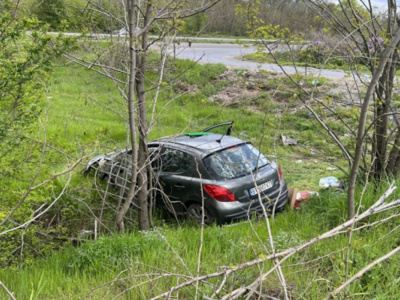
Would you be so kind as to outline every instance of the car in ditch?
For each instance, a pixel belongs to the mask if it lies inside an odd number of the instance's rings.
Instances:
[[[153,177],[153,187],[159,187],[156,196],[156,206],[160,206],[177,215],[182,215],[201,224],[204,217],[204,223],[208,224],[214,222],[221,224],[249,218],[255,215],[279,211],[283,209],[288,200],[288,189],[280,168],[276,162],[270,160],[249,142],[230,135],[233,122],[226,122],[208,128],[200,132],[194,132],[156,139],[148,143],[149,155],[152,167]],[[126,189],[132,172],[131,150],[121,150],[106,154],[98,155],[88,163],[84,172],[95,169],[98,177],[106,179],[118,189]],[[223,127],[228,128],[221,133],[212,132]]]

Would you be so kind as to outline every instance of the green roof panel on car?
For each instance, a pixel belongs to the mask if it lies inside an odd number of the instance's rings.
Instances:
[[[208,132],[192,132],[184,134],[187,136],[194,137],[201,136],[212,135],[212,133]]]

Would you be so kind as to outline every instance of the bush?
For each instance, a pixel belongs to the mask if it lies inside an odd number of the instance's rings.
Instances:
[[[322,41],[314,41],[307,46],[306,49],[300,51],[299,56],[299,61],[302,62],[312,64],[328,64],[341,67],[345,65],[345,61],[342,59],[343,55],[340,51],[332,50],[330,46],[326,42]]]
[[[63,0],[48,0],[44,1],[40,0],[34,0],[31,5],[31,9],[32,13],[36,15],[39,20],[49,25],[50,29],[57,30],[61,29],[63,21],[65,20],[67,15],[67,11],[65,3]]]
[[[326,43],[322,41],[316,41],[311,43],[310,43],[305,50],[301,51],[300,60],[303,62],[314,63],[318,64],[323,63],[329,53],[330,49],[328,47],[327,43]]]

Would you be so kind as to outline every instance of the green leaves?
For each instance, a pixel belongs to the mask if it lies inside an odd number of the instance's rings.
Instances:
[[[279,25],[267,24],[268,25],[261,26],[254,30],[254,34],[252,35],[256,38],[259,38],[264,40],[267,39],[275,39],[290,40],[295,38],[295,37],[290,31],[288,28],[283,28]]]
[[[63,22],[67,15],[67,9],[64,0],[48,0],[44,1],[40,0],[34,0],[32,7],[33,13],[43,22],[49,25],[52,30],[60,30],[64,26]]]
[[[16,141],[23,130],[27,130],[35,123],[35,119],[40,111],[37,105],[45,97],[45,85],[52,67],[52,63],[54,59],[62,55],[63,51],[70,49],[73,45],[73,39],[58,36],[53,38],[47,35],[47,27],[40,27],[37,19],[31,18],[18,18],[13,15],[11,11],[5,10],[0,17],[0,51],[0,147],[0,164],[5,151],[6,152],[10,150],[15,146],[14,140]],[[5,144],[9,146],[4,148]]]
[[[60,36],[52,37],[47,34],[47,26],[41,27],[38,19],[26,17],[18,17],[9,0],[0,4],[1,13],[0,18],[0,199],[2,199],[0,206],[0,222],[12,213],[11,218],[13,222],[24,222],[30,218],[35,210],[49,199],[50,190],[42,189],[29,193],[28,187],[32,177],[21,180],[31,168],[36,170],[30,174],[38,174],[41,168],[39,162],[42,148],[26,139],[27,135],[36,139],[32,132],[37,133],[38,121],[41,116],[42,104],[46,95],[46,86],[50,76],[54,59],[60,57],[64,51],[72,48],[75,40]],[[13,252],[18,244],[19,234],[11,234],[6,236],[0,244],[0,248],[3,249],[0,266],[5,266],[20,261]],[[33,225],[25,233],[26,241],[33,245],[41,244],[35,235],[37,228]],[[1,226],[0,231],[16,224],[9,221]],[[27,251],[26,260],[37,255]],[[15,207],[19,208],[14,211]]]

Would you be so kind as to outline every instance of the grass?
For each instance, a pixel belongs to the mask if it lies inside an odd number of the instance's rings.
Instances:
[[[244,136],[252,141],[257,145],[267,154],[276,156],[283,169],[290,184],[312,188],[317,188],[317,180],[310,187],[308,178],[302,178],[303,165],[293,165],[293,161],[302,160],[309,163],[310,167],[315,167],[314,161],[319,155],[323,155],[322,151],[316,156],[310,154],[309,147],[326,147],[325,140],[319,140],[314,133],[315,125],[305,113],[279,116],[274,111],[283,104],[266,104],[267,98],[261,99],[263,110],[256,112],[249,110],[245,104],[237,107],[223,107],[207,98],[220,90],[228,83],[224,81],[220,82],[215,79],[224,70],[224,66],[202,66],[198,65],[179,78],[180,86],[197,86],[198,92],[179,95],[180,90],[175,86],[166,86],[162,92],[156,110],[157,118],[154,128],[150,133],[149,140],[182,132],[195,131],[223,121],[235,120],[233,135]],[[124,112],[125,107],[118,102],[118,95],[111,83],[99,76],[94,76],[93,72],[81,68],[77,66],[58,67],[54,73],[55,78],[50,88],[49,117],[47,133],[50,141],[70,154],[78,155],[114,151],[125,147],[126,133],[124,120],[112,111]],[[288,148],[276,147],[275,139],[279,132],[293,136],[301,141],[303,145],[296,148]],[[186,69],[192,62],[186,61],[178,61],[177,70],[167,75],[165,79],[166,84],[175,78],[176,74]],[[323,164],[327,168],[330,164]]]
[[[175,277],[167,274],[181,274],[181,276],[195,276],[197,268],[197,262],[201,239],[198,227],[188,224],[178,226],[160,226],[149,232],[134,231],[124,235],[104,236],[97,240],[85,243],[76,248],[71,247],[53,255],[45,261],[39,261],[25,268],[14,271],[6,270],[0,271],[0,277],[9,289],[13,290],[17,299],[52,299],[56,297],[60,299],[96,299],[100,296],[104,299],[111,299],[126,288],[135,287],[121,297],[128,299],[149,298],[165,291],[170,287],[181,282]],[[323,241],[295,255],[284,263],[283,268],[290,290],[291,295],[295,298],[313,299],[322,297],[332,288],[339,285],[343,277],[347,238],[345,234],[327,241]],[[200,273],[202,275],[212,273],[226,266],[232,268],[253,259],[263,257],[269,247],[267,230],[264,220],[254,220],[221,227],[213,226],[205,228]],[[270,220],[275,246],[277,251],[298,245],[334,226],[345,218],[342,204],[345,199],[345,195],[332,191],[326,191],[321,198],[315,198],[300,211],[289,211],[278,214],[275,218]],[[352,274],[383,253],[388,252],[398,243],[399,233],[386,234],[399,223],[393,221],[376,228],[355,233],[352,240],[350,268]],[[394,298],[398,295],[398,290],[389,286],[400,274],[396,265],[399,259],[395,257],[373,269],[358,283],[352,285],[349,291],[350,295],[364,294],[364,297],[376,296]],[[245,282],[253,281],[259,273],[258,267],[247,270],[239,272],[230,284],[231,287],[238,287]],[[271,292],[280,286],[274,274],[265,284],[264,290]],[[187,288],[179,293],[179,297],[185,299],[194,297],[193,288]],[[371,196],[362,201],[366,204],[371,204],[376,198]],[[271,266],[267,263],[259,266],[265,270]],[[210,286],[204,285],[201,290],[207,291]],[[216,285],[220,279],[210,280]],[[369,190],[368,195],[375,194]],[[384,289],[385,282],[389,288]],[[321,286],[321,280],[326,283]]]
[[[51,255],[47,250],[45,260],[38,257],[25,266],[0,270],[0,279],[15,295],[17,299],[111,299],[128,288],[132,288],[121,297],[128,299],[147,299],[165,291],[188,278],[168,275],[195,276],[201,240],[199,228],[190,224],[172,224],[156,217],[156,228],[148,232],[135,231],[134,212],[130,212],[127,221],[130,232],[124,235],[113,235],[113,213],[111,208],[104,212],[105,223],[112,228],[96,241],[89,241],[75,247],[71,246]],[[210,96],[224,88],[229,82],[217,80],[225,69],[222,65],[197,65],[176,79],[192,62],[178,60],[176,65],[168,65],[156,110],[157,118],[149,139],[182,132],[195,131],[223,121],[235,120],[233,135],[248,138],[265,153],[278,161],[290,186],[306,190],[319,190],[318,178],[332,175],[343,177],[341,171],[328,171],[327,157],[333,156],[335,163],[345,167],[336,154],[335,149],[318,131],[316,126],[303,110],[293,114],[286,110],[291,103],[273,101],[268,93],[259,101],[250,103],[258,109],[250,109],[246,103],[230,107],[224,107],[210,100]],[[64,169],[71,162],[82,156],[85,162],[95,154],[124,148],[126,139],[125,123],[122,117],[125,108],[115,88],[109,81],[93,72],[74,65],[60,65],[55,68],[52,84],[48,88],[48,100],[42,104],[43,120],[47,130],[37,134],[42,138],[46,135],[47,143],[68,154],[68,157],[48,148],[43,159],[42,173],[44,177]],[[283,269],[293,299],[319,299],[343,282],[347,239],[344,234],[322,242],[294,255],[284,263]],[[254,220],[221,227],[213,226],[205,228],[200,270],[200,274],[212,273],[227,267],[234,267],[249,260],[265,256],[269,250],[268,235],[265,220]],[[274,241],[277,251],[298,245],[337,225],[346,218],[345,194],[334,191],[320,191],[321,197],[313,199],[299,211],[286,211],[270,219]],[[62,238],[66,234],[72,235],[83,229],[93,229],[93,217],[87,206],[97,215],[100,210],[100,196],[94,191],[91,179],[81,176],[82,166],[75,171],[68,192],[42,222]],[[350,254],[350,274],[354,274],[369,262],[396,247],[400,237],[397,230],[398,223],[395,219],[380,226],[365,229],[354,234]],[[350,297],[394,299],[399,297],[396,285],[399,274],[397,256],[370,271],[358,282],[351,285],[349,291]],[[266,263],[254,268],[238,272],[228,283],[233,288],[252,281],[264,270],[272,266]],[[48,196],[59,191],[66,179],[62,178],[29,200],[30,205],[37,200],[39,206]],[[281,291],[278,277],[274,273],[263,285],[264,292],[274,296]],[[370,187],[361,203],[366,207],[382,194],[387,184],[383,183],[377,191]],[[281,133],[297,138],[300,144],[295,147],[283,147],[278,140]],[[194,289],[190,287],[178,293],[180,299],[194,298]],[[31,246],[39,248],[40,242],[34,232],[25,237]],[[285,79],[274,79],[267,83],[272,86],[289,85]],[[212,295],[212,285],[200,283],[202,291]],[[60,220],[58,224],[62,229],[54,228],[53,219]],[[156,80],[156,75],[149,73],[149,81]],[[210,280],[213,285],[220,283],[219,278]],[[4,291],[0,289],[0,298],[6,298]],[[26,166],[26,175],[34,172]],[[149,97],[155,92],[150,89]],[[309,150],[316,147],[315,153]],[[367,222],[374,222],[374,217]]]
[[[320,69],[335,70],[351,71],[350,67],[342,61],[339,63],[335,61],[328,61],[323,63],[307,62],[301,62],[297,60],[299,55],[298,51],[293,51],[290,53],[285,52],[281,53],[274,53],[275,58],[276,58],[278,63],[283,66],[293,66],[294,64],[292,54],[296,60],[295,63],[297,67],[307,67]],[[247,54],[240,57],[241,60],[251,61],[259,63],[276,63],[275,59],[268,53],[254,53],[252,54]],[[364,70],[365,68],[359,65],[359,69]]]

